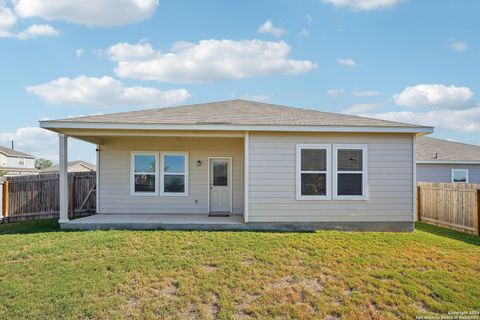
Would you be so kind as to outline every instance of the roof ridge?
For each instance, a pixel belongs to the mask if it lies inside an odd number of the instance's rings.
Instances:
[[[17,157],[21,157],[30,158],[34,159],[36,157],[32,155],[15,149],[7,148],[9,147],[0,146],[0,153],[7,155],[5,156]]]

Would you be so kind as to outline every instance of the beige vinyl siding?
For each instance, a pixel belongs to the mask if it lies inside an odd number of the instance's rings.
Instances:
[[[413,221],[413,136],[409,134],[372,134],[310,133],[306,134],[266,133],[250,132],[249,179],[249,216],[251,222],[343,222],[356,221],[360,222],[379,221]],[[296,178],[296,144],[366,144],[368,148],[368,200],[296,200],[295,188]]]
[[[35,159],[20,157],[14,156],[16,157],[6,157],[6,167],[14,168],[18,168],[20,169],[24,168],[33,169],[35,166]],[[24,160],[24,165],[19,165],[19,158],[23,158]]]
[[[440,182],[451,183],[451,169],[469,169],[469,183],[480,183],[480,165],[449,164],[417,164],[417,182]]]
[[[180,214],[205,213],[209,212],[208,203],[208,157],[232,157],[233,193],[233,214],[243,214],[243,138],[217,138],[171,137],[156,138],[150,137],[128,138],[109,138],[104,140],[100,152],[100,213],[147,213]],[[151,151],[155,152],[170,151],[182,151],[189,152],[189,196],[140,196],[130,195],[130,164],[132,151]],[[201,166],[195,166],[198,159],[202,162]]]

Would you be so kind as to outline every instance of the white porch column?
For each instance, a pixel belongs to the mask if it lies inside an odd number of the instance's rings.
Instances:
[[[59,210],[60,208],[59,217],[59,223],[64,223],[69,221],[68,216],[68,145],[67,136],[63,134],[59,134]]]

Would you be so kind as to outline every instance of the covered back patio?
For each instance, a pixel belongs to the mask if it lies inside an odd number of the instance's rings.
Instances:
[[[162,130],[154,131],[97,130],[73,128],[55,128],[59,135],[59,160],[60,178],[59,185],[60,213],[59,224],[64,229],[167,229],[241,230],[248,220],[246,190],[248,154],[248,132],[215,132],[209,131],[199,132]],[[68,143],[69,137],[96,144],[97,162],[96,200],[97,204],[96,215],[72,220],[68,218],[69,198],[67,184]]]

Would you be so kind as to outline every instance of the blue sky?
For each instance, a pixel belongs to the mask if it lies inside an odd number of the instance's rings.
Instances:
[[[242,98],[334,112],[340,112],[435,126],[435,136],[480,145],[480,42],[479,1],[380,0],[244,1],[209,1],[99,0],[96,8],[77,1],[0,0],[0,108],[5,118],[0,127],[0,145],[8,145],[13,138],[19,150],[57,160],[57,137],[38,128],[38,120],[141,109],[146,107],[185,104],[236,98]],[[95,160],[94,146],[74,141],[70,146],[70,159]]]

